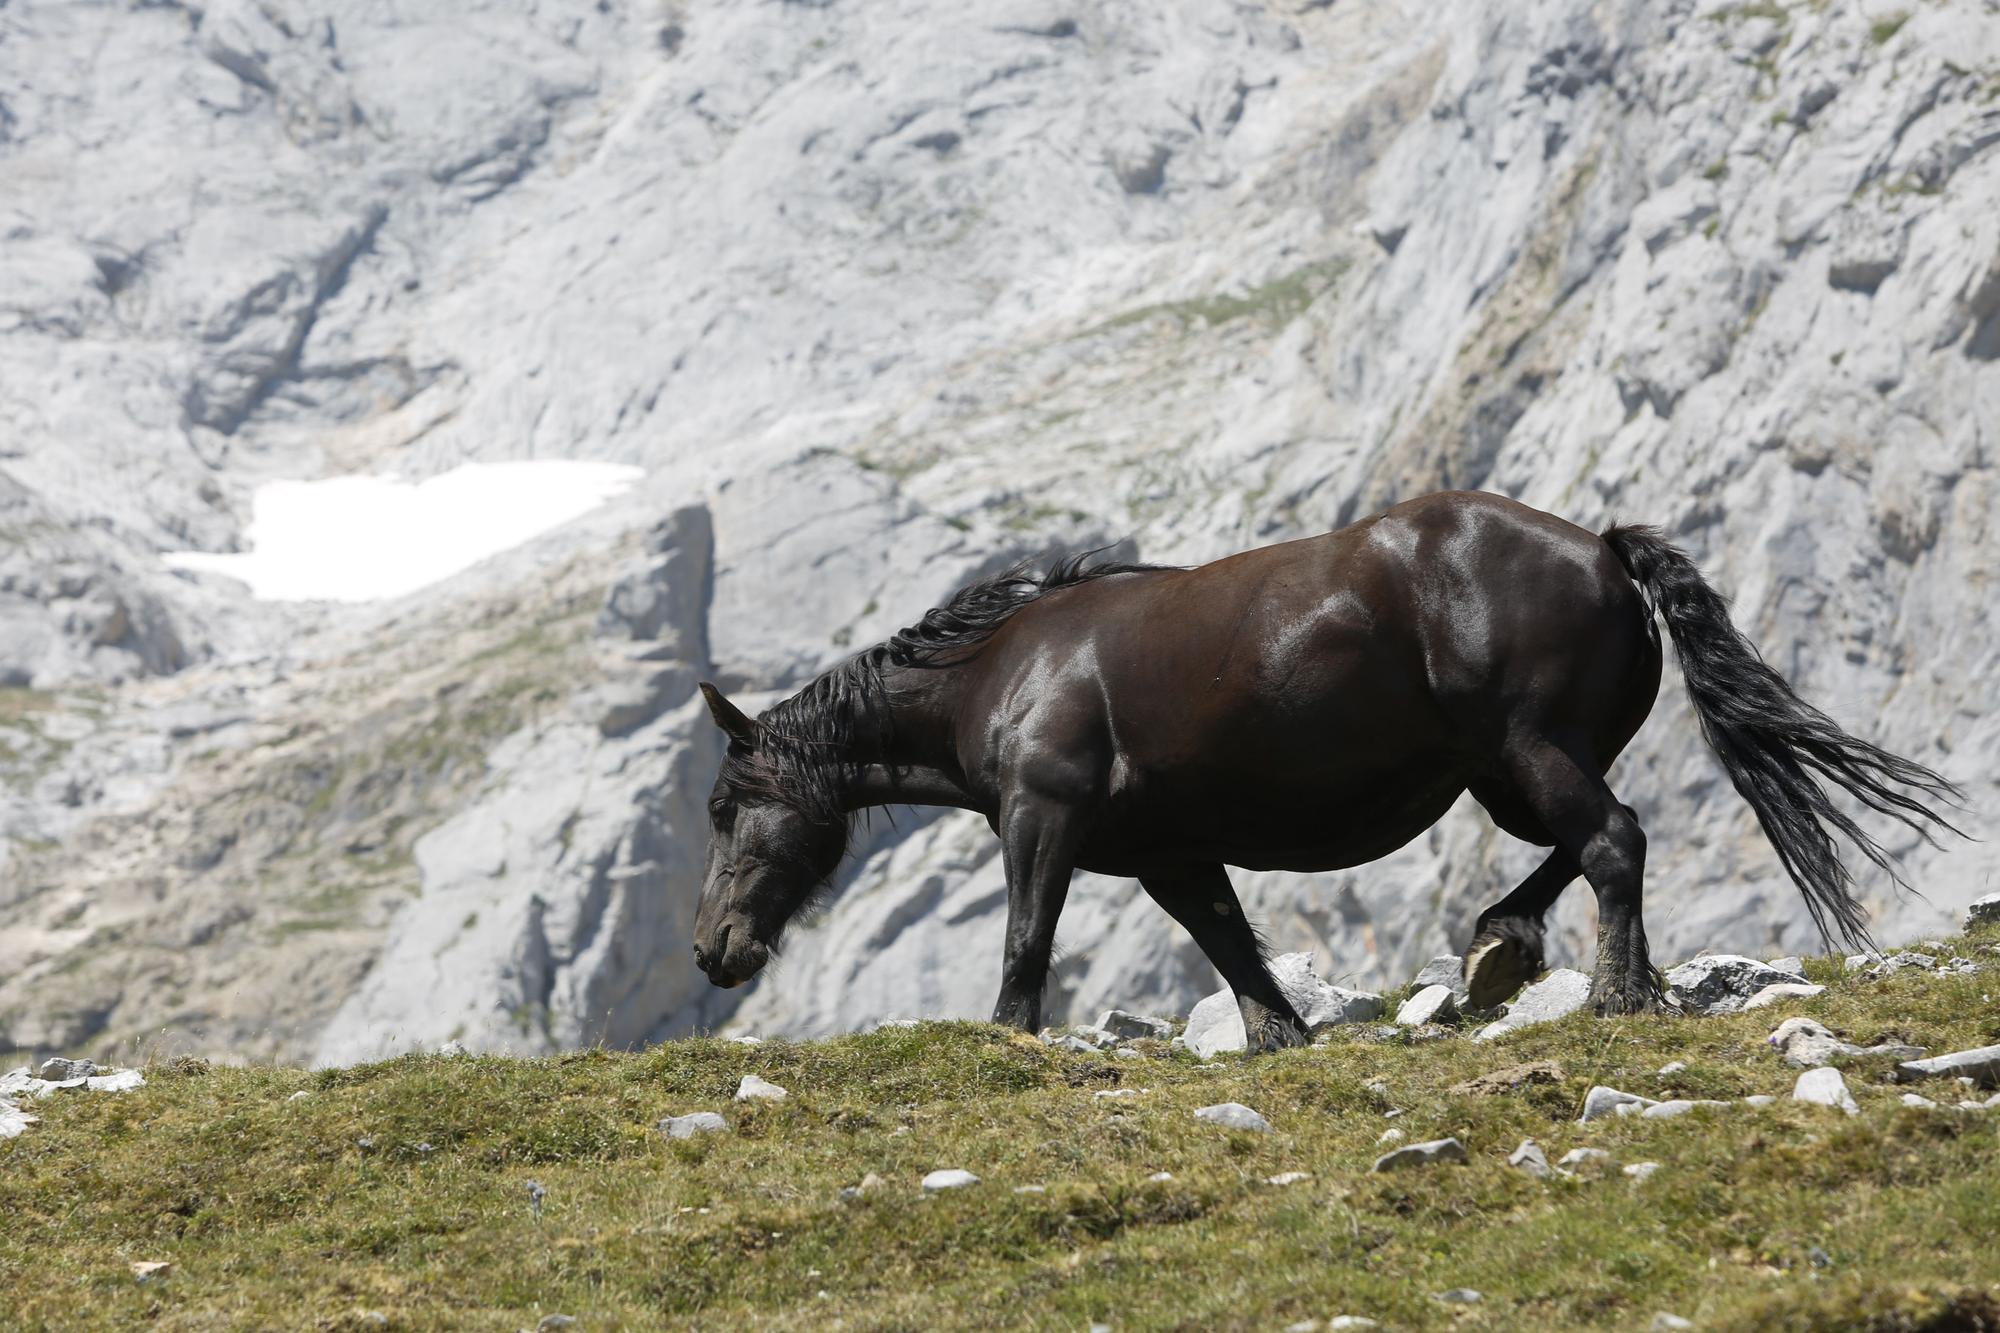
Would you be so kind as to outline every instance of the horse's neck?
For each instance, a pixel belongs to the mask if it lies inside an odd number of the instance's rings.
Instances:
[[[884,666],[881,697],[889,711],[889,725],[880,732],[886,743],[872,734],[852,757],[857,767],[849,801],[854,808],[892,804],[935,805],[971,808],[972,804],[950,744],[961,678],[955,669]]]

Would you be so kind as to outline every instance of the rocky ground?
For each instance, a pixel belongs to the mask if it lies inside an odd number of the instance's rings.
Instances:
[[[998,857],[976,819],[909,815],[871,829],[833,907],[746,996],[705,991],[683,962],[712,738],[688,694],[698,673],[769,698],[1017,555],[1117,541],[1149,560],[1196,560],[1330,526],[1441,485],[1499,489],[1583,522],[1655,521],[1696,551],[1772,661],[1845,722],[1964,783],[1977,844],[1897,845],[1920,897],[1865,882],[1888,944],[1934,935],[1994,883],[2000,660],[1993,610],[2000,255],[2000,17],[1978,0],[1897,9],[1885,4],[1272,3],[861,5],[618,0],[580,10],[294,0],[142,5],[15,0],[0,19],[0,793],[0,1049],[344,1061],[445,1042],[515,1052],[640,1042],[715,1025],[805,1036],[990,1007],[1002,906]],[[356,607],[257,603],[230,581],[166,569],[162,553],[236,547],[262,481],[533,458],[634,463],[647,480],[587,518],[405,599]],[[1651,831],[1649,929],[1661,953],[1801,953],[1817,946],[1796,895],[1700,743],[1673,683],[1613,779]],[[1349,988],[1386,986],[1452,947],[1534,858],[1465,808],[1387,862],[1332,876],[1241,876],[1268,936]],[[1071,898],[1057,1012],[1181,1011],[1215,984],[1205,964],[1129,883],[1089,879]],[[1592,905],[1580,890],[1558,910],[1554,961],[1588,967]]]
[[[1669,970],[1674,1013],[1601,1020],[1552,999],[1558,972],[1500,1016],[1414,1010],[1441,981],[1323,1007],[1312,1047],[1247,1057],[1198,1012],[1186,1024],[1118,1010],[1038,1039],[981,1025],[903,1021],[860,1036],[800,1042],[747,1035],[527,1060],[442,1052],[346,1069],[222,1068],[192,1057],[113,1072],[66,1059],[0,1077],[0,1307],[32,1327],[89,1327],[142,1318],[155,1328],[828,1327],[1219,1328],[1309,1333],[1371,1327],[1974,1330],[2000,1322],[2000,1272],[1992,1253],[2000,1073],[1992,979],[2000,973],[2000,926],[1979,923],[1918,955],[1790,960],[1705,955]],[[1333,1004],[1330,987],[1294,965],[1290,988]]]

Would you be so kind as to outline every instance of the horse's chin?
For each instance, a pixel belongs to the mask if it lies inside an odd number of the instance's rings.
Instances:
[[[732,949],[721,965],[708,974],[709,979],[717,988],[732,989],[745,985],[762,971],[769,960],[771,950],[761,942],[752,941],[740,949]]]

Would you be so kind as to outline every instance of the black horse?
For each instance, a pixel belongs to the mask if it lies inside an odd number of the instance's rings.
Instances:
[[[1799,697],[1732,626],[1725,604],[1685,555],[1649,528],[1613,527],[1601,536],[1496,495],[1460,492],[1426,496],[1324,536],[1258,549],[1192,569],[1062,561],[1040,579],[1020,570],[966,588],[909,629],[837,666],[753,722],[709,684],[701,688],[730,743],[711,797],[712,837],[694,939],[696,962],[717,986],[741,985],[764,965],[786,926],[838,866],[855,811],[895,803],[977,810],[1002,839],[1009,916],[996,1022],[1036,1029],[1059,916],[1074,868],[1133,878],[1191,934],[1236,994],[1254,1050],[1304,1041],[1304,1028],[1271,976],[1224,868],[1325,871],[1389,854],[1432,825],[1467,788],[1508,834],[1553,849],[1538,871],[1482,915],[1464,965],[1473,1005],[1497,1004],[1542,968],[1543,915],[1579,874],[1598,896],[1600,937],[1591,998],[1601,1013],[1649,1010],[1662,998],[1640,917],[1646,835],[1604,776],[1653,707],[1663,664],[1655,613],[1672,636],[1704,734],[1799,887],[1822,933],[1865,944],[1867,924],[1831,835],[1836,830],[1893,875],[1886,853],[1830,798],[1830,786],[1921,831],[1950,825],[1910,793],[1953,799],[1958,791],[1933,771],[1852,737]]]

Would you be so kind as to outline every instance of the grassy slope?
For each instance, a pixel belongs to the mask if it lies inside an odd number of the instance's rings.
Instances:
[[[1989,1305],[2000,1288],[2000,1116],[1907,1110],[1876,1066],[1847,1069],[1862,1115],[1787,1103],[1659,1121],[1573,1122],[1590,1083],[1695,1097],[1789,1092],[1794,1076],[1762,1043],[1778,1017],[1807,1012],[1857,1041],[1910,1040],[1938,1052],[2000,1041],[2000,973],[1860,981],[1814,963],[1825,997],[1744,1017],[1572,1019],[1481,1046],[1462,1039],[1384,1046],[1344,1033],[1326,1048],[1203,1066],[1160,1045],[1143,1061],[1065,1054],[981,1024],[936,1024],[809,1044],[682,1041],[631,1055],[593,1051],[545,1061],[416,1057],[340,1071],[155,1068],[144,1091],[41,1102],[43,1123],[0,1149],[0,1326],[68,1328],[378,1327],[512,1329],[562,1311],[587,1328],[1050,1327],[1278,1329],[1295,1320],[1364,1312],[1394,1327],[1644,1327],[1658,1309],[1728,1328],[1923,1327],[1951,1303]],[[1551,1156],[1585,1144],[1664,1165],[1651,1179],[1534,1180],[1504,1162],[1527,1135]],[[1415,1140],[1455,1134],[1471,1149],[1471,1165],[1371,1176],[1379,1133],[1393,1122]],[[1447,1093],[1461,1079],[1532,1058],[1559,1061],[1564,1081],[1496,1097]],[[664,1114],[722,1108],[734,1133],[672,1144],[651,1129]],[[1193,1108],[1226,1099],[1258,1107],[1277,1130],[1257,1137],[1193,1121]],[[792,1090],[783,1105],[732,1108],[730,1092],[752,1070]],[[926,1200],[921,1174],[948,1165],[977,1171],[983,1185]],[[168,1277],[140,1285],[126,1271],[130,1260],[172,1260]],[[1445,1307],[1434,1294],[1465,1285],[1486,1293],[1479,1307]],[[849,1203],[836,1194],[871,1170],[887,1184]],[[1090,1092],[1117,1082],[1148,1091],[1131,1100],[1095,1100]],[[1280,1189],[1264,1178],[1293,1169],[1313,1179]],[[548,1190],[540,1218],[527,1205],[530,1178]],[[1964,943],[1990,962],[2000,935]],[[1675,1058],[1689,1067],[1669,1081],[1652,1072]]]

